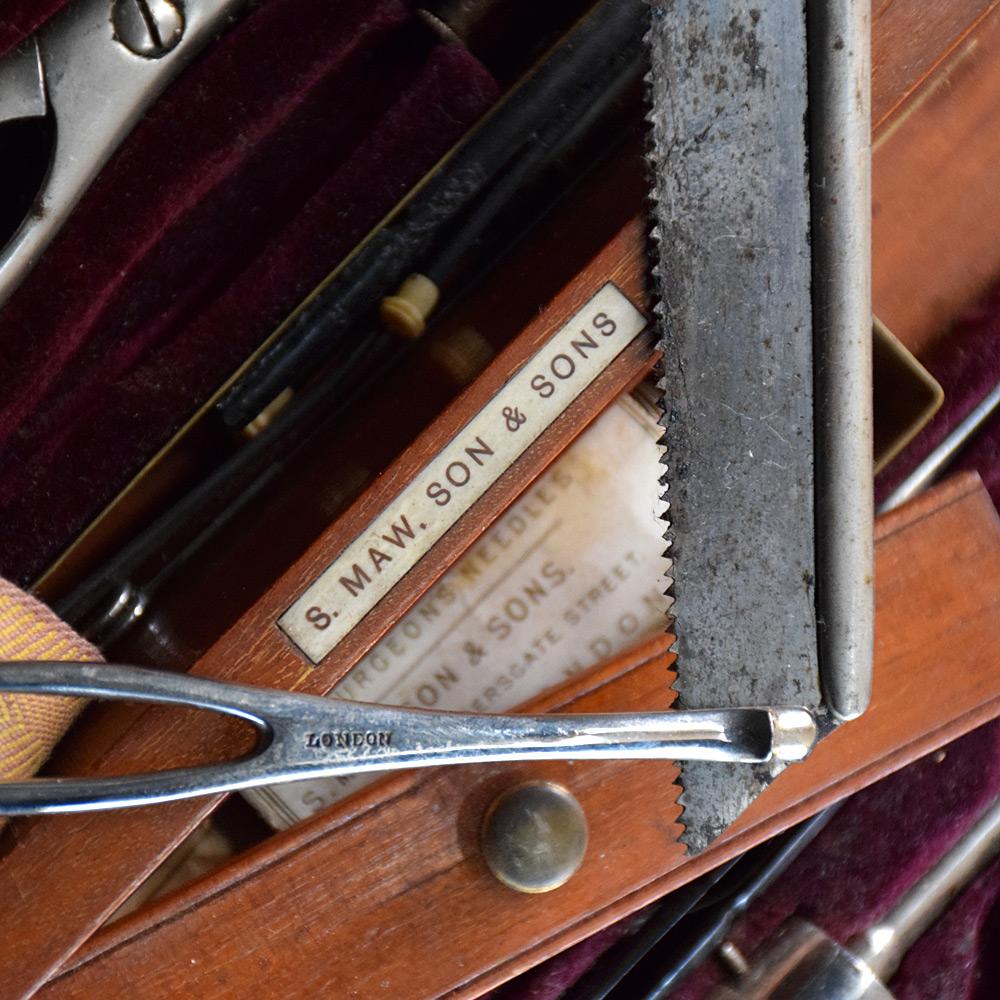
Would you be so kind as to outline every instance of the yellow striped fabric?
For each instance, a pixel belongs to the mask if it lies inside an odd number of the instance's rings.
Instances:
[[[79,699],[0,694],[0,778],[20,778],[35,774],[84,703]],[[8,582],[0,579],[0,660],[54,660],[99,661],[103,658],[96,648],[81,638],[44,605]]]

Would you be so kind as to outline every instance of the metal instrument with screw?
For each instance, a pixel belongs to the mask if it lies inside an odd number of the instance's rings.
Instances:
[[[887,986],[909,948],[934,924],[962,888],[1000,852],[1000,800],[996,800],[962,838],[925,874],[882,919],[850,940],[845,948],[810,922],[795,918],[784,926],[773,943],[737,983],[724,986],[715,992],[713,1000],[765,1000],[776,996],[786,1000],[891,1000],[892,995]]]
[[[188,62],[211,40],[244,5],[244,0],[133,0],[77,0],[46,24],[23,48],[0,59],[0,122],[23,117],[52,115],[56,128],[48,171],[36,198],[35,205],[0,253],[0,304],[1,308],[51,242],[97,174],[150,105]]]
[[[184,30],[184,18],[182,10],[169,0],[117,0],[112,9],[112,22],[115,39],[136,55],[152,59],[160,58],[173,49],[181,40]]]

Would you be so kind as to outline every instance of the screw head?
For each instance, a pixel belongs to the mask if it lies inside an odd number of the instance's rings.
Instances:
[[[524,893],[544,893],[562,886],[580,867],[586,850],[588,834],[585,814],[578,800],[563,786],[548,781],[531,781],[516,786],[501,794],[492,804],[485,817],[482,832],[482,850],[485,861],[496,878],[509,887]]]
[[[172,0],[114,0],[111,15],[114,38],[132,53],[145,58],[156,59],[166,54],[176,46],[183,35],[185,25],[182,9]]]

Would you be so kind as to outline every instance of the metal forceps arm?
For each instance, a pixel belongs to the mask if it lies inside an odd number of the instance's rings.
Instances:
[[[807,755],[817,734],[813,714],[802,708],[745,708],[716,711],[681,711],[587,715],[478,715],[374,705],[240,685],[137,667],[55,662],[17,662],[0,664],[0,691],[137,701],[208,709],[244,719],[258,729],[258,746],[245,758],[221,763],[128,776],[80,778],[44,778],[0,783],[0,816],[82,811],[142,805],[301,779],[451,763],[479,763],[503,760],[632,758],[685,759],[762,763],[772,759],[797,760]]]
[[[43,110],[48,110],[55,119],[55,140],[49,167],[34,207],[0,253],[0,308],[38,260],[107,160],[172,78],[212,39],[246,0],[77,0],[43,27],[28,41],[28,49],[0,60],[0,91],[25,90],[25,67],[37,66],[31,92],[44,94]],[[24,114],[26,109],[13,106],[9,114]]]

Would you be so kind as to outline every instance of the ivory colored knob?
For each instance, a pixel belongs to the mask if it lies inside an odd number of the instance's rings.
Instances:
[[[404,281],[395,295],[384,298],[379,306],[379,315],[384,325],[391,331],[410,339],[417,339],[424,331],[427,318],[436,306],[439,298],[439,290],[435,283],[422,274],[413,274]]]

